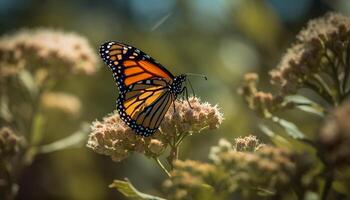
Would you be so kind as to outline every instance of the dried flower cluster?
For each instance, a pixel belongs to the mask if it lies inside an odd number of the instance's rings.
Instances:
[[[210,159],[220,168],[228,174],[232,175],[231,180],[236,188],[231,189],[239,190],[243,193],[248,193],[249,187],[263,188],[273,193],[277,192],[279,188],[289,187],[290,181],[290,177],[292,177],[295,171],[295,164],[291,161],[292,154],[289,150],[283,149],[267,145],[262,145],[257,141],[255,137],[247,136],[249,137],[236,139],[235,145],[228,148],[229,142],[223,139],[220,141],[218,146],[212,148],[210,155]],[[241,147],[237,148],[237,142],[239,142]],[[241,141],[245,141],[243,143],[243,146]],[[245,151],[238,151],[243,150]]]
[[[207,128],[212,129],[217,129],[223,120],[223,115],[219,111],[218,106],[213,106],[206,102],[201,102],[199,98],[195,97],[191,97],[187,100],[175,101],[175,113],[173,107],[171,107],[164,117],[164,120],[161,125],[161,129],[164,134],[167,135],[168,139],[172,139],[170,137],[178,136],[180,134],[186,134],[198,133]]]
[[[213,197],[226,199],[234,193],[239,194],[243,197],[248,198],[257,198],[259,193],[265,193],[272,196],[278,197],[280,191],[286,191],[282,189],[291,188],[292,177],[297,173],[296,165],[293,160],[295,155],[288,150],[267,145],[262,145],[255,136],[249,136],[242,138],[237,138],[233,144],[224,139],[220,140],[218,146],[212,147],[209,157],[212,163],[206,163],[188,160],[184,161],[176,161],[174,164],[174,169],[171,173],[172,175],[168,180],[164,182],[164,187],[167,193],[174,199],[195,199],[200,195],[202,190],[208,190],[209,187],[214,192]]]
[[[322,150],[322,155],[325,162],[332,166],[339,166],[337,167],[345,166],[350,166],[350,103],[348,100],[335,109],[326,119],[319,131],[317,140],[321,150]]]
[[[336,197],[329,191],[333,191],[332,186],[332,181],[339,180],[347,176],[345,171],[340,171],[349,167],[350,161],[350,108],[349,104],[346,100],[350,93],[350,83],[349,79],[350,73],[350,18],[337,13],[329,13],[324,16],[309,22],[306,28],[297,35],[297,40],[285,54],[276,68],[270,72],[272,86],[277,86],[279,92],[275,93],[260,92],[257,88],[258,76],[254,74],[246,74],[243,84],[239,91],[251,109],[255,111],[262,117],[271,119],[271,121],[284,129],[291,137],[300,139],[317,151],[317,155],[322,162],[324,167],[321,172],[306,175],[311,168],[317,168],[314,159],[308,159],[309,155],[283,155],[289,158],[294,167],[289,168],[285,166],[284,169],[292,169],[284,171],[284,176],[278,176],[279,184],[271,188],[281,192],[285,184],[290,179],[296,189],[295,191],[299,198],[305,198],[306,192],[319,193],[321,199],[326,199],[331,196]],[[277,112],[287,109],[297,108],[303,111],[316,114],[323,117],[327,114],[326,118],[317,133],[316,140],[308,139],[295,124],[279,117]],[[294,96],[301,88],[311,91],[319,97],[314,101],[302,96]],[[230,161],[235,160],[230,153],[226,148],[225,158]],[[317,179],[322,179],[325,183],[320,193]],[[256,174],[261,163],[249,174],[254,177],[262,175]],[[226,160],[219,157],[212,156],[214,162],[222,162]],[[254,157],[269,147],[263,147],[254,153]],[[246,161],[232,164],[239,166]],[[334,109],[329,115],[328,111],[330,108]],[[337,173],[342,173],[340,179]],[[315,97],[312,93],[309,97]],[[270,167],[274,164],[269,163]]]
[[[243,83],[238,93],[243,96],[249,107],[263,117],[270,118],[272,114],[279,110],[294,108],[295,104],[284,100],[286,96],[296,94],[301,87],[312,91],[331,105],[337,105],[347,98],[350,93],[349,79],[350,73],[349,45],[350,35],[350,18],[334,13],[329,13],[319,19],[311,20],[306,28],[297,35],[297,41],[287,51],[276,68],[270,72],[272,84],[276,86],[281,90],[276,94],[260,91],[257,89],[258,75],[251,73],[245,75]]]
[[[130,153],[135,152],[141,153],[147,156],[152,157],[156,157],[168,146],[164,137],[159,131],[154,134],[152,138],[150,137],[142,137],[138,136],[120,119],[119,115],[116,110],[115,112],[111,114],[106,117],[101,121],[95,121],[92,126],[92,131],[89,137],[88,141],[87,146],[96,152],[101,154],[108,155],[115,161],[120,161],[126,158]]]
[[[349,93],[350,89],[348,83],[348,79],[350,71],[349,52],[350,26],[350,18],[334,13],[329,13],[323,17],[310,21],[307,27],[298,34],[296,43],[290,48],[282,59],[277,69],[271,72],[272,82],[276,85],[280,87],[283,94],[295,94],[299,88],[307,88],[312,90],[318,94],[327,101],[332,104],[338,103],[344,99]]]
[[[242,138],[242,137],[235,138],[233,148],[236,151],[244,151],[253,152],[257,150],[264,145],[262,144],[260,144],[259,141],[256,136],[252,135],[247,136]]]
[[[171,178],[166,180],[163,184],[163,187],[168,197],[171,197],[171,199],[200,199],[201,193],[206,190],[210,187],[205,185],[206,183],[211,182],[210,178],[216,176],[215,167],[214,165],[209,164],[197,161],[189,160],[182,161],[177,159],[174,163],[174,168],[171,172]],[[211,199],[208,195],[206,198]]]
[[[158,157],[175,137],[179,137],[179,134],[188,134],[198,132],[206,128],[210,128],[213,129],[218,127],[222,121],[222,115],[218,110],[216,106],[212,106],[207,103],[201,103],[198,98],[190,98],[189,101],[191,104],[192,108],[190,108],[187,101],[175,101],[176,110],[175,114],[173,109],[169,109],[161,125],[161,131],[158,131],[150,137],[141,137],[136,135],[120,118],[116,111],[106,117],[101,121],[97,121],[93,123],[91,133],[87,145],[90,148],[99,153],[111,156],[114,161],[120,161],[127,157],[130,153],[135,152],[142,153],[149,157]]]
[[[0,128],[0,159],[5,159],[10,158],[14,156],[23,148],[25,143],[24,138],[22,138],[16,135],[13,131],[13,130],[8,127],[4,127]]]
[[[289,104],[283,104],[283,96],[279,95],[273,95],[272,93],[260,91],[257,88],[257,86],[259,78],[257,74],[255,73],[247,73],[249,74],[245,74],[242,86],[238,89],[238,93],[242,96],[243,96],[250,109],[251,109],[257,112],[260,116],[268,118],[271,117],[271,113],[275,112],[277,110],[292,106]]]
[[[0,72],[1,76],[6,76],[17,73],[21,68],[22,70],[25,66],[29,71],[38,70],[37,68],[43,68],[52,70],[52,73],[61,73],[65,74],[76,73],[92,74],[96,71],[97,61],[97,56],[85,38],[73,33],[67,33],[55,30],[47,29],[36,29],[34,30],[23,30],[11,35],[1,37],[0,42]]]

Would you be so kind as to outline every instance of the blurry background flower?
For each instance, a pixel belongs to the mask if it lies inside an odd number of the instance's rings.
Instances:
[[[39,68],[43,68],[46,70],[52,70],[52,73],[62,73],[66,74],[75,73],[79,73],[90,74],[96,72],[97,57],[94,51],[90,47],[87,39],[80,36],[74,33],[67,33],[52,29],[41,28],[32,30],[30,29],[25,29],[15,33],[16,34],[9,34],[1,38],[0,43],[1,60],[3,68],[14,67],[11,63],[16,63],[18,69],[24,66],[31,71]]]
[[[300,32],[297,36],[297,42],[287,51],[277,68],[271,72],[272,80],[274,84],[280,87],[283,95],[294,94],[301,88],[306,88],[311,90],[332,105],[337,105],[342,101],[350,94],[350,90],[348,82],[348,77],[350,76],[349,65],[350,64],[348,59],[349,55],[348,51],[350,34],[350,18],[336,13],[329,13],[324,16],[310,21],[305,29]]]
[[[43,107],[47,109],[55,109],[60,110],[68,114],[69,115],[76,116],[80,114],[81,110],[81,103],[79,99],[76,96],[69,94],[61,92],[45,92],[42,97]]]
[[[331,167],[338,167],[349,166],[350,162],[350,102],[346,100],[343,104],[336,108],[332,112],[325,120],[319,131],[317,135],[317,140],[321,150],[323,158]]]
[[[284,148],[280,148],[268,145],[264,145],[259,142],[255,136],[251,135],[243,138],[236,138],[235,142],[231,143],[225,139],[221,139],[218,145],[211,148],[209,159],[213,162],[209,163],[189,160],[175,162],[171,177],[163,183],[164,191],[173,199],[187,199],[191,198],[196,199],[204,198],[229,199],[236,195],[241,198],[246,199],[254,199],[261,198],[260,195],[272,198],[281,198],[286,196],[286,192],[290,192],[287,188],[301,187],[294,184],[294,179],[298,179],[302,180],[305,174],[310,171],[312,165],[305,166],[296,162],[296,159],[302,163],[311,158],[300,154],[293,153]],[[306,183],[300,181],[301,186]],[[305,193],[297,195],[303,197]]]
[[[11,159],[22,150],[25,144],[25,139],[20,136],[16,135],[12,129],[8,127],[1,127],[0,130],[0,156],[1,162],[6,161],[8,160],[6,159]]]

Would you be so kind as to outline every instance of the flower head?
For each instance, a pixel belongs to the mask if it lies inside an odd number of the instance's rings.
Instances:
[[[275,112],[275,111],[286,107],[287,105],[286,104],[282,104],[283,102],[283,97],[280,95],[274,95],[271,93],[258,90],[257,86],[259,77],[257,74],[253,73],[247,73],[244,77],[242,86],[238,89],[238,93],[244,98],[246,103],[248,104],[249,108],[257,112],[260,116],[268,118],[271,117],[271,113]]]
[[[152,137],[144,137],[138,136],[120,119],[119,115],[115,110],[115,112],[107,116],[101,121],[95,121],[92,125],[92,131],[90,135],[88,140],[87,147],[91,148],[96,152],[102,154],[110,156],[115,161],[120,161],[126,158],[130,153],[135,152],[141,153],[151,157],[156,157],[166,148],[167,144],[165,139],[159,131],[155,133]]]
[[[319,131],[317,140],[322,150],[322,155],[326,163],[330,164],[332,166],[342,166],[350,164],[350,101],[344,103],[340,106],[335,109],[325,120]]]
[[[180,133],[196,133],[201,131],[207,128],[212,129],[217,129],[223,120],[223,116],[220,112],[217,106],[213,106],[206,102],[201,102],[199,98],[191,97],[187,100],[175,101],[175,113],[173,107],[171,107],[164,117],[164,120],[161,125],[161,129],[163,133],[169,136],[175,136]]]
[[[239,138],[235,140],[235,145],[228,151],[215,151],[215,147],[211,149],[211,158],[215,158],[214,162],[222,168],[227,173],[233,175],[231,176],[243,191],[245,186],[247,186],[251,184],[260,186],[264,188],[268,188],[272,191],[277,191],[277,187],[283,187],[288,185],[290,180],[289,178],[295,171],[295,166],[291,159],[291,154],[288,150],[266,145],[261,145],[254,136],[249,136],[244,138]],[[253,146],[252,151],[247,151],[247,148],[251,145]]]
[[[251,190],[253,188],[259,191],[259,187],[271,193],[265,195],[274,195],[278,196],[278,192],[291,187],[293,177],[298,174],[297,164],[295,160],[299,156],[288,150],[268,145],[262,145],[255,136],[251,135],[243,138],[237,138],[233,144],[224,139],[220,140],[218,145],[213,147],[210,152],[209,159],[213,162],[209,163],[188,160],[184,161],[176,161],[174,165],[174,169],[171,173],[172,175],[163,185],[167,192],[175,199],[184,199],[195,198],[199,191],[206,185],[210,185],[214,192],[213,196],[232,196],[233,193],[238,193],[248,199],[258,199],[257,191]],[[265,192],[262,189],[261,193]]]
[[[256,136],[252,135],[248,135],[250,136],[243,137],[239,137],[234,140],[234,147],[233,145],[234,150],[239,151],[244,151],[253,152],[257,150],[262,146],[263,146],[259,141]]]
[[[348,60],[342,57],[348,55],[348,51],[350,35],[350,18],[334,13],[329,13],[322,17],[310,21],[305,29],[298,34],[296,43],[289,49],[283,57],[278,66],[275,70],[271,71],[272,83],[280,87],[284,95],[296,93],[299,88],[307,88],[312,90],[329,102],[334,103],[342,99],[347,88],[347,80],[350,72],[346,69],[349,65]]]
[[[201,190],[204,189],[204,185],[210,181],[210,177],[215,174],[215,166],[213,165],[197,161],[189,160],[182,161],[177,159],[174,163],[174,168],[171,173],[171,178],[167,180],[163,183],[163,187],[166,193],[174,199],[191,199],[191,197],[196,196],[196,193],[200,193]]]

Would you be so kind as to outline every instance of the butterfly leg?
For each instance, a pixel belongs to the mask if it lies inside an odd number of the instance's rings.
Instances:
[[[189,101],[188,90],[186,86],[184,88],[183,86],[181,93],[184,93],[186,99],[190,108],[193,109],[193,108],[190,103]]]
[[[176,99],[175,101],[174,99],[173,104],[174,113],[176,113],[176,108],[175,103]]]
[[[194,90],[190,81],[190,79],[185,79],[188,80],[189,85],[191,89],[193,96],[196,96]]]

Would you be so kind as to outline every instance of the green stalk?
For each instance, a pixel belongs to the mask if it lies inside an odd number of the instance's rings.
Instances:
[[[166,173],[168,177],[171,177],[171,174],[170,173],[165,167],[159,159],[159,158],[154,157],[153,159],[154,159],[159,167]]]

